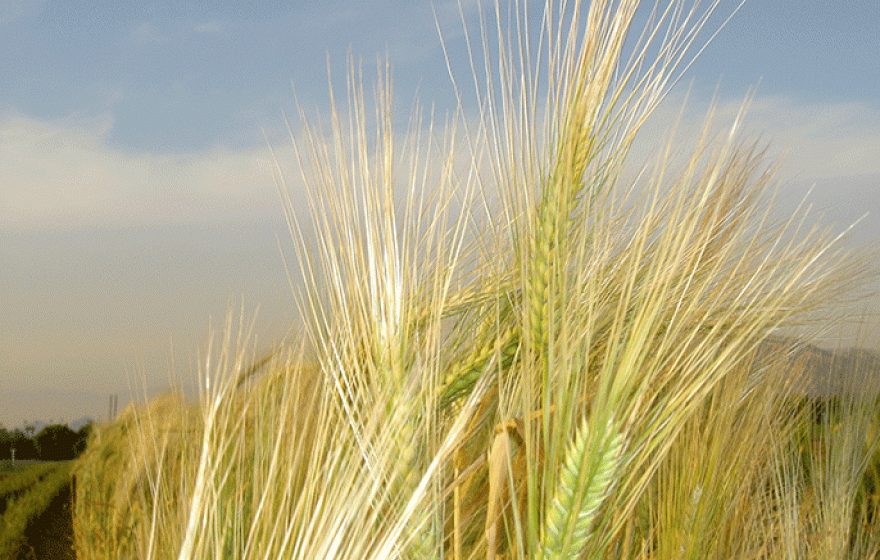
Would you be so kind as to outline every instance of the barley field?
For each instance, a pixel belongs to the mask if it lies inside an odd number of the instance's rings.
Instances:
[[[23,558],[36,547],[43,546],[49,524],[44,522],[50,517],[54,517],[59,506],[70,503],[71,469],[73,465],[69,462],[36,463],[26,464],[19,463],[15,466],[10,465],[0,473],[0,557],[11,559]],[[70,553],[72,542],[53,543],[58,551],[66,547]],[[52,557],[61,560],[67,556],[57,555]]]
[[[751,97],[733,122],[717,123],[710,112],[698,138],[680,138],[672,128],[647,162],[630,155],[640,131],[704,45],[697,40],[716,4],[658,3],[646,28],[632,28],[639,1],[594,2],[548,2],[540,36],[529,36],[517,22],[524,3],[494,4],[481,31],[470,37],[475,77],[455,77],[463,109],[442,119],[417,106],[406,132],[395,131],[392,68],[382,63],[372,90],[363,82],[361,66],[352,61],[347,96],[326,119],[299,113],[304,136],[290,133],[296,148],[295,166],[308,191],[295,192],[280,160],[276,177],[297,251],[289,265],[304,287],[296,296],[305,321],[300,337],[267,353],[253,346],[246,321],[231,317],[201,358],[201,394],[195,403],[172,391],[97,428],[76,467],[75,534],[78,557],[93,559],[585,559],[867,559],[880,555],[878,420],[876,394],[868,390],[874,362],[864,361],[845,390],[824,400],[806,392],[811,334],[830,328],[834,309],[869,277],[864,259],[856,259],[805,207],[782,219],[773,209],[780,180],[760,141],[739,136]],[[475,90],[477,114],[465,112],[465,91]],[[308,198],[310,214],[297,214],[293,200]]]

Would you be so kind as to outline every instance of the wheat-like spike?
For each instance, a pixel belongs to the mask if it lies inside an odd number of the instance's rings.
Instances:
[[[520,330],[516,324],[512,324],[498,334],[491,333],[487,336],[483,335],[485,328],[481,330],[481,335],[474,340],[486,342],[477,344],[473,352],[464,360],[456,364],[454,369],[446,376],[442,385],[438,390],[440,410],[445,410],[452,406],[470,393],[488,363],[496,351],[500,351],[501,357],[500,366],[503,370],[509,368],[516,354],[520,341]],[[494,328],[495,320],[486,322]]]
[[[569,559],[579,558],[588,538],[591,526],[602,504],[613,488],[625,443],[624,433],[618,429],[613,421],[607,422],[602,433],[589,437],[589,424],[585,421],[568,447],[552,503],[545,518],[540,558],[546,560]]]
[[[610,152],[605,162],[599,161],[601,148],[607,143],[607,131],[602,129],[609,117],[610,106],[604,103],[620,94],[613,89],[614,77],[626,34],[619,31],[628,28],[639,4],[638,0],[624,0],[612,14],[604,0],[591,3],[585,41],[575,59],[568,60],[571,74],[559,84],[560,122],[549,175],[541,186],[541,199],[536,213],[532,253],[526,287],[530,331],[535,349],[544,348],[546,333],[554,331],[562,309],[561,290],[572,222],[579,199],[590,189],[596,190],[590,198],[599,194],[599,190],[608,186],[605,175],[626,152],[626,141]],[[585,172],[594,163],[597,168],[589,180],[585,180]]]

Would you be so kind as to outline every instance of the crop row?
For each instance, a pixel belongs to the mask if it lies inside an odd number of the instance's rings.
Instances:
[[[58,468],[58,463],[45,463],[31,466],[20,470],[0,480],[0,516],[4,513],[9,502],[16,497],[22,494],[41,480],[49,475]]]
[[[0,519],[0,526],[4,529],[0,535],[0,558],[12,558],[22,542],[25,530],[29,522],[44,512],[58,493],[70,481],[70,464],[56,464],[54,470],[37,484],[33,484],[29,490],[16,498],[9,501],[5,512]]]

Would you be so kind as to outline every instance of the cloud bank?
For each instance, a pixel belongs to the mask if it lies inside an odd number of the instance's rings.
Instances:
[[[18,229],[148,224],[232,220],[280,214],[280,207],[272,176],[271,160],[267,148],[234,151],[221,147],[203,151],[167,155],[126,152],[109,144],[106,139],[113,125],[110,115],[84,121],[71,119],[61,122],[46,121],[12,113],[0,115],[0,144],[5,162],[0,169],[0,182],[3,186],[2,227]]]

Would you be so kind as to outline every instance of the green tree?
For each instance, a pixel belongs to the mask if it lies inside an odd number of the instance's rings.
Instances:
[[[79,434],[75,432],[65,425],[51,425],[43,428],[37,436],[34,441],[40,459],[49,461],[68,460],[75,458],[76,454],[76,445],[79,440]]]
[[[1,425],[0,426],[0,460],[11,459],[11,454],[12,434]]]

